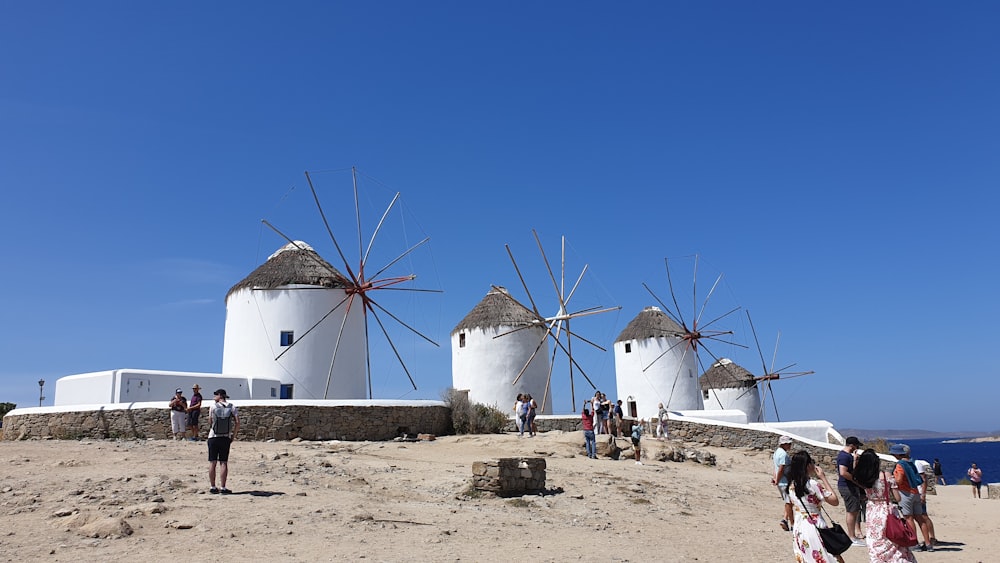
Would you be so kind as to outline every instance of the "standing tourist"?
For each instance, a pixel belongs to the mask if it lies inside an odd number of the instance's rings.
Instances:
[[[668,419],[668,412],[661,401],[658,406],[659,411],[658,412],[657,439],[662,441],[668,439],[668,429],[667,425]]]
[[[593,416],[590,410],[591,402],[588,400],[583,402],[583,408],[581,417],[581,421],[584,433],[585,443],[588,458],[597,459],[596,450],[596,438],[594,432]]]
[[[837,454],[838,480],[837,484],[839,493],[843,497],[846,513],[846,532],[851,538],[855,546],[865,546],[865,541],[860,538],[858,522],[858,516],[861,509],[861,490],[855,481],[853,474],[856,452],[863,445],[856,436],[850,436],[845,441],[845,447]]]
[[[531,394],[527,394],[524,398],[528,406],[526,416],[526,425],[531,437],[535,436],[537,432],[535,421],[537,405]]]
[[[973,498],[981,498],[981,492],[982,470],[978,467],[976,463],[972,463],[970,468],[967,470],[967,474],[971,482],[973,489]]]
[[[809,454],[803,449],[792,456],[789,468],[790,493],[793,500],[794,515],[793,536],[793,551],[797,561],[813,563],[830,563],[842,561],[841,557],[827,553],[817,528],[826,528],[831,525],[823,519],[822,508],[824,501],[834,507],[839,504],[839,500],[821,468],[816,466]]]
[[[234,441],[239,430],[240,422],[236,407],[227,401],[228,397],[225,389],[219,389],[214,392],[214,399],[215,403],[210,410],[210,427],[208,436],[209,478],[211,487],[209,492],[213,494],[229,494],[232,492],[227,488],[228,466],[228,460],[232,441]],[[218,474],[221,488],[216,488],[216,465],[220,467]]]
[[[618,399],[614,407],[614,414],[616,433],[617,438],[621,438],[623,433],[622,426],[623,428],[623,417],[622,400]]]
[[[187,401],[182,393],[182,389],[177,388],[174,395],[169,403],[172,435],[174,440],[178,440],[183,438],[186,432],[187,408]]]
[[[198,441],[200,433],[199,426],[199,419],[201,410],[201,406],[203,398],[200,392],[200,386],[196,384],[192,386],[193,393],[187,409],[187,425],[191,435],[189,441]]]
[[[935,477],[936,483],[942,485],[946,485],[943,475],[943,471],[942,466],[938,458],[935,458],[932,466],[933,468],[933,473]]]
[[[890,511],[896,509],[893,503],[900,500],[894,477],[880,469],[881,460],[873,449],[867,449],[857,457],[853,474],[856,482],[865,489],[867,494],[866,519],[866,535],[868,552],[871,563],[912,563],[916,560],[910,548],[896,544],[885,537],[886,520]]]
[[[611,402],[608,400],[606,395],[602,393],[601,396],[601,407],[600,412],[602,428],[602,432],[610,436],[611,434],[610,426],[611,410]]]
[[[641,458],[641,448],[640,443],[643,430],[644,420],[641,419],[633,425],[631,432],[631,439],[633,446],[635,461],[635,465],[642,465],[640,458]]]
[[[925,540],[930,537],[929,522],[924,509],[926,497],[926,490],[922,488],[923,480],[910,458],[910,447],[905,444],[894,444],[890,449],[889,453],[898,459],[893,473],[900,495],[899,507],[908,524],[913,528],[915,532],[924,536]],[[926,542],[917,547],[920,551],[933,550],[933,540],[928,547]]]
[[[515,419],[519,437],[523,437],[525,418],[526,413],[522,412],[523,404],[523,394],[518,393],[513,408],[515,415]]]
[[[602,402],[601,398],[602,394],[599,390],[597,390],[592,400],[592,409],[594,420],[595,432],[599,435],[603,433],[603,427],[600,413]]]
[[[773,485],[777,486],[784,505],[783,519],[779,523],[780,527],[786,531],[790,531],[793,518],[793,509],[789,495],[789,489],[788,470],[791,460],[789,453],[793,440],[790,436],[784,435],[779,438],[779,444],[772,457],[774,468],[774,473],[771,481]]]

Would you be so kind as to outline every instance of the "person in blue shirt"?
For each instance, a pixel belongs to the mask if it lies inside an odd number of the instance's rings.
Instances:
[[[789,493],[788,469],[791,463],[791,459],[788,453],[791,448],[793,440],[790,436],[784,435],[779,438],[779,444],[772,457],[774,468],[774,473],[771,482],[778,488],[780,496],[784,504],[784,517],[779,523],[780,527],[786,531],[790,531],[793,518],[793,509]]]

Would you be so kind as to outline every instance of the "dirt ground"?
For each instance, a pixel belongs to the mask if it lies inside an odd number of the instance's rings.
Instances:
[[[0,441],[0,561],[116,561],[141,557],[180,559],[308,561],[630,561],[791,561],[791,535],[778,527],[782,504],[770,482],[770,453],[686,445],[716,455],[717,465],[655,460],[665,444],[681,448],[684,444],[646,439],[643,466],[628,460],[590,460],[582,453],[582,433],[549,432],[532,438],[503,435],[453,436],[418,442],[234,442],[228,484],[234,495],[208,494],[206,443],[165,440],[107,441]],[[972,499],[968,487],[942,487],[928,502],[939,539],[947,543],[935,553],[917,553],[920,562],[997,561],[1000,502]],[[512,456],[545,457],[547,464],[547,493],[508,498],[470,494],[472,462]],[[851,548],[844,556],[848,563],[869,561],[865,548]],[[843,525],[842,506],[830,512]]]

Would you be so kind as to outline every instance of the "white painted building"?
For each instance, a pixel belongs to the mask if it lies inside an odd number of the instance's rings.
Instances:
[[[368,399],[366,356],[367,352],[363,306],[359,295],[351,300],[352,282],[300,240],[281,248],[244,279],[231,288],[226,297],[227,314],[226,318],[222,370],[224,374],[245,374],[282,381],[281,398],[314,399]]]
[[[747,422],[764,422],[764,415],[757,380],[752,373],[727,358],[722,358],[710,367],[701,377],[700,382],[705,410],[726,410],[730,409],[742,411],[746,414]]]
[[[273,399],[279,396],[281,381],[271,378],[257,378],[204,373],[130,369],[117,369],[66,376],[56,380],[54,406],[93,405],[117,403],[163,402],[164,406],[173,396],[177,388],[182,389],[185,397],[190,399],[193,385],[199,384],[204,400],[211,401],[214,390],[224,388],[229,397],[235,399]]]
[[[552,413],[552,393],[550,388],[546,395],[546,386],[550,372],[550,353],[544,320],[518,302],[502,287],[494,287],[466,316],[451,332],[452,367],[453,387],[458,390],[468,390],[470,401],[495,406],[505,411],[510,411],[518,393],[529,393],[540,406],[538,413]],[[514,380],[527,364],[527,368],[515,385]]]
[[[626,326],[614,343],[615,366],[617,385],[617,397],[627,404],[634,401],[637,417],[647,419],[658,416],[658,403],[662,403],[669,411],[703,409],[702,395],[699,388],[697,360],[694,353],[678,335],[684,330],[660,309],[654,306],[645,308]]]

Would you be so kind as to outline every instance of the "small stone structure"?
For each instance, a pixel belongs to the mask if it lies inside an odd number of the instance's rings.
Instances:
[[[1000,498],[1000,483],[986,483],[987,493],[987,499],[996,499]]]
[[[544,458],[502,458],[495,460],[474,462],[472,467],[473,475],[473,489],[491,492],[501,496],[519,495],[527,493],[537,493],[545,490],[546,472],[546,463]]]

